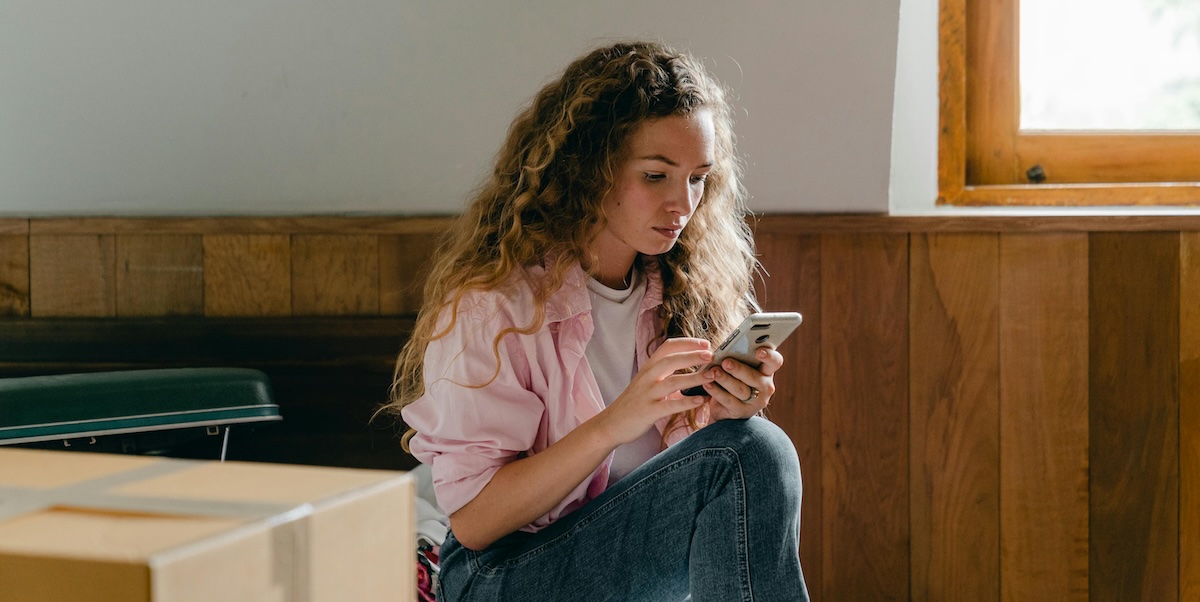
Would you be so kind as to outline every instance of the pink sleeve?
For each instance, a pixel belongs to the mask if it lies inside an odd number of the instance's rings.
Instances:
[[[402,410],[404,422],[417,431],[409,443],[413,456],[430,467],[438,503],[447,514],[452,514],[473,499],[501,466],[533,447],[545,408],[544,402],[524,385],[519,375],[526,359],[519,353],[509,353],[517,345],[503,344],[499,348],[502,359],[497,373],[492,341],[498,329],[495,319],[488,320],[462,312],[456,325],[448,335],[429,344],[425,356],[425,395]]]

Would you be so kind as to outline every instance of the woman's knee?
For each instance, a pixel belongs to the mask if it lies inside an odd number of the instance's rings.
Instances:
[[[734,450],[741,462],[773,474],[785,484],[794,479],[794,487],[800,487],[800,469],[798,457],[795,447],[790,438],[780,427],[765,418],[753,417],[745,420],[722,420],[705,427],[692,436],[697,438],[696,443],[712,448],[728,448]]]

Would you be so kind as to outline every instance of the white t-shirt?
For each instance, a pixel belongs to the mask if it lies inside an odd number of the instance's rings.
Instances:
[[[645,279],[635,276],[635,283],[624,290],[612,289],[589,277],[587,285],[592,307],[594,332],[586,347],[585,354],[606,405],[611,404],[627,387],[633,377],[636,356],[635,337],[639,309],[646,290]],[[615,483],[659,452],[661,447],[661,434],[652,427],[637,440],[620,446],[615,451],[609,474],[609,486]]]

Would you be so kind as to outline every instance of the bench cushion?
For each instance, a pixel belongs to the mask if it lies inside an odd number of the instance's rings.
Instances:
[[[240,368],[185,368],[86,373],[0,379],[0,445],[135,432],[277,420],[281,419],[278,406],[274,403],[268,377],[260,371]]]

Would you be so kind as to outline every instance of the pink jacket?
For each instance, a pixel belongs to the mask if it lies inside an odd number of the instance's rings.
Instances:
[[[593,330],[585,272],[577,266],[568,274],[561,289],[547,301],[545,324],[532,335],[505,335],[499,349],[501,360],[497,374],[492,339],[503,328],[528,326],[533,316],[533,295],[524,279],[514,278],[515,285],[498,291],[470,293],[463,299],[455,326],[446,336],[430,343],[425,354],[425,394],[402,410],[403,421],[418,432],[410,441],[411,452],[423,463],[430,465],[437,499],[444,511],[451,515],[475,497],[504,463],[541,452],[606,407],[584,353]],[[648,287],[640,309],[637,330],[637,367],[647,361],[647,346],[659,333],[658,307],[662,301],[662,283],[653,261],[646,261]],[[521,530],[535,532],[587,503],[606,489],[611,455],[589,477],[546,514]],[[672,431],[667,443],[671,445],[691,433],[685,428]],[[484,387],[469,387],[487,382],[495,373],[495,378]],[[538,277],[542,268],[535,268],[529,275]],[[667,419],[656,424],[661,433]]]

